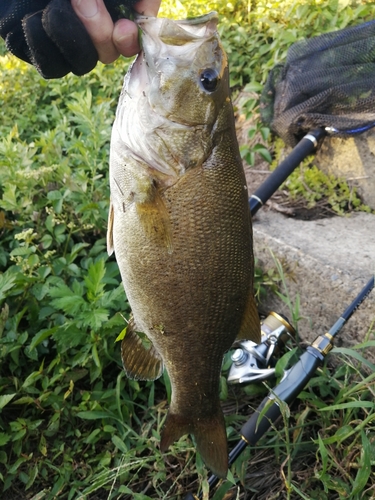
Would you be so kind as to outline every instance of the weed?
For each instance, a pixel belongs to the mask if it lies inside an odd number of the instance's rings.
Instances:
[[[106,255],[105,240],[108,206],[108,157],[110,129],[127,62],[121,61],[106,67],[99,64],[90,74],[80,78],[70,75],[56,81],[44,81],[32,68],[6,54],[2,44],[0,60],[1,67],[0,100],[2,115],[0,126],[0,475],[3,498],[44,499],[181,499],[186,491],[203,486],[207,496],[207,473],[187,436],[174,444],[164,458],[157,449],[167,407],[168,377],[151,384],[128,380],[122,372],[118,346],[115,341],[129,313],[116,263]],[[313,498],[372,498],[374,486],[374,410],[366,404],[373,399],[373,379],[361,368],[373,368],[363,354],[374,341],[373,327],[364,343],[356,349],[332,351],[343,363],[333,376],[326,366],[314,377],[284,420],[284,430],[271,431],[255,450],[246,450],[215,494],[215,498],[245,498],[245,491],[265,500],[273,487],[274,494]],[[267,70],[284,57],[288,46],[295,39],[344,26],[359,18],[371,17],[371,6],[361,2],[314,1],[308,3],[274,2],[271,10],[264,1],[227,3],[219,1],[205,6],[217,8],[223,17],[220,29],[231,63],[231,81],[234,87],[264,82]],[[228,387],[223,377],[221,394],[231,446],[237,440],[240,426],[266,393],[264,386]],[[265,275],[257,268],[258,295],[262,295],[265,283],[275,287],[280,280],[275,270]],[[283,483],[278,472],[286,459],[288,469]],[[256,111],[256,99],[244,104],[249,114]],[[291,304],[295,322],[298,318],[298,305]],[[191,4],[191,12],[203,9],[199,3]],[[256,129],[267,141],[267,130]]]
[[[332,175],[326,174],[314,165],[314,156],[309,156],[297,167],[283,184],[281,188],[286,189],[291,200],[297,201],[303,199],[308,208],[312,208],[319,202],[323,201],[337,214],[341,215],[349,211],[358,211],[371,212],[370,208],[362,203],[355,187],[350,187],[345,179],[341,179]],[[275,153],[275,159],[271,165],[271,169],[276,167],[285,152],[282,141],[279,138],[276,142]]]

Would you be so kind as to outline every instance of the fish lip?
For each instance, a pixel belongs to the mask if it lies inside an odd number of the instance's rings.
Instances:
[[[219,17],[217,11],[212,11],[208,13],[200,16],[192,17],[187,18],[179,20],[175,20],[172,22],[185,25],[193,25],[206,24],[210,21],[214,21],[218,22]],[[134,21],[136,24],[147,23],[156,19],[162,20],[166,19],[166,18],[141,15],[142,14],[134,14]]]
[[[177,25],[178,27],[185,32],[185,36],[191,40],[189,41],[207,39],[215,35],[217,31],[217,26],[219,19],[217,11],[212,11],[201,16],[194,17],[178,20],[172,20],[167,18],[147,16],[136,14],[134,20],[143,34],[148,35],[152,38],[156,35],[155,31],[152,35],[153,26],[157,24],[159,28],[157,35],[157,37],[164,41],[167,45],[179,44],[179,35],[172,32]],[[169,28],[171,28],[171,32],[169,32]],[[170,38],[170,42],[166,41]],[[148,29],[150,25],[150,30]]]

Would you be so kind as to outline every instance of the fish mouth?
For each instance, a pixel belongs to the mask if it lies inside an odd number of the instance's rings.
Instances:
[[[157,18],[148,16],[136,15],[134,20],[141,30],[142,35],[148,35],[154,40],[158,38],[165,44],[171,46],[179,46],[203,39],[208,39],[216,33],[218,21],[218,14],[215,10],[204,15],[180,20],[173,20],[165,18]]]
[[[203,37],[206,38],[215,33],[217,28],[218,20],[218,14],[216,11],[212,11],[204,15],[178,20],[173,20],[165,18],[158,18],[148,16],[138,15],[135,16],[134,20],[142,31],[149,32],[149,25],[155,25],[155,20],[157,19],[160,31],[158,31],[157,36],[165,43],[169,45],[180,45]]]

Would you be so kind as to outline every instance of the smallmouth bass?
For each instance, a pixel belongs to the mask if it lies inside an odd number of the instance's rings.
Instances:
[[[181,21],[139,16],[136,21],[142,32],[142,50],[126,75],[112,132],[110,159],[110,179],[111,201],[108,230],[108,252],[115,252],[132,315],[121,348],[124,367],[129,377],[145,380],[157,379],[167,368],[172,388],[171,402],[161,438],[162,451],[187,432],[194,436],[197,448],[206,464],[219,477],[226,477],[228,465],[226,430],[219,399],[219,383],[223,355],[238,337],[260,342],[260,324],[253,293],[253,269],[252,232],[246,183],[236,137],[229,86],[228,63],[217,32],[217,13]],[[147,346],[137,332],[143,332],[153,345]]]

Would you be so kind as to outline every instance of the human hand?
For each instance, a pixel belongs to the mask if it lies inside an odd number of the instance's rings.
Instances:
[[[109,13],[103,0],[71,0],[72,5],[75,12],[85,27],[98,53],[100,61],[106,64],[113,62],[120,54],[126,57],[130,57],[138,53],[140,50],[138,39],[138,29],[135,23],[127,19],[120,19],[114,23]],[[151,16],[156,16],[160,6],[161,0],[142,0],[134,4],[134,10],[141,14]]]
[[[156,16],[161,0],[142,0],[137,3],[133,0],[83,0],[0,0],[0,35],[5,39],[8,50],[18,57],[35,66],[41,75],[46,78],[59,78],[71,72],[77,75],[82,75],[92,70],[99,60],[105,63],[113,62],[120,54],[127,56],[135,55],[139,50],[137,25],[128,19],[121,19],[118,10],[119,3],[128,8],[135,6],[135,10],[146,15]]]

